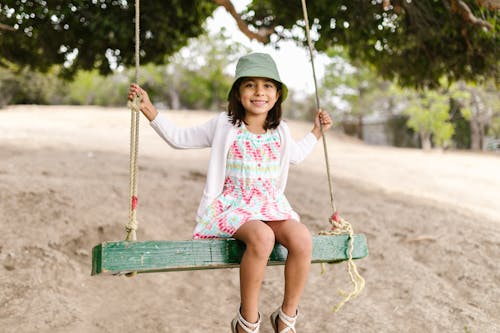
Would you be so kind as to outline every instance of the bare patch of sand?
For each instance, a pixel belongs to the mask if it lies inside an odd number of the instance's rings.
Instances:
[[[124,238],[128,211],[128,184],[129,114],[126,109],[56,106],[17,106],[0,111],[0,227],[2,231],[0,247],[0,326],[4,332],[221,332],[229,332],[229,321],[238,309],[238,270],[201,271],[143,275],[133,279],[90,277],[90,248],[99,242]],[[423,152],[418,150],[368,146],[335,134],[329,134],[328,141],[338,206],[343,216],[354,224],[356,231],[367,235],[371,255],[357,263],[367,282],[366,291],[335,315],[330,310],[339,299],[336,290],[350,288],[344,265],[329,266],[327,275],[320,276],[318,266],[314,266],[301,304],[302,315],[298,325],[299,332],[500,332],[499,312],[500,278],[497,262],[500,257],[500,214],[497,207],[500,196],[500,156],[459,152]],[[139,190],[140,239],[186,239],[191,236],[195,213],[204,183],[208,150],[176,151],[164,144],[142,119],[141,130]],[[326,228],[330,211],[322,148],[319,144],[311,157],[291,170],[287,192],[288,197],[313,233]],[[269,267],[262,292],[261,311],[266,315],[275,309],[282,292],[282,267]],[[214,113],[178,111],[168,113],[180,125],[198,124],[211,117]],[[309,124],[289,121],[297,138],[311,128]],[[262,332],[271,331],[266,320]]]

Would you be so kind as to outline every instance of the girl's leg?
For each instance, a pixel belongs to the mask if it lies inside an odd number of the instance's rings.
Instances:
[[[277,241],[288,249],[288,256],[285,265],[285,288],[282,309],[284,313],[291,317],[295,316],[298,308],[299,302],[305,286],[311,263],[312,249],[312,238],[310,233],[306,226],[301,223],[294,220],[288,220],[284,221],[278,221],[268,222],[268,224],[273,230]],[[280,321],[278,321],[278,331],[281,331],[286,326]]]
[[[241,314],[246,320],[252,323],[258,321],[258,306],[259,294],[268,260],[275,243],[275,238],[273,230],[267,224],[260,221],[249,221],[241,226],[233,236],[235,238],[244,242],[246,246],[246,249],[241,260],[240,267],[240,285],[241,307]]]

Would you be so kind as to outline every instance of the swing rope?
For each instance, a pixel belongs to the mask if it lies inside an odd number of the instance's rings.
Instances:
[[[137,95],[131,100],[127,104],[131,111],[130,152],[130,198],[129,221],[126,227],[127,234],[126,241],[133,241],[137,240],[136,231],[138,229],[137,214],[137,210],[136,210],[138,202],[137,190],[138,156],[139,134],[140,105],[141,101],[141,96]],[[139,82],[140,50],[140,0],[136,0],[135,3],[135,82]]]
[[[359,295],[364,288],[365,282],[359,273],[353,259],[353,254],[354,245],[353,236],[354,232],[351,224],[340,216],[336,208],[334,192],[332,182],[328,152],[326,140],[322,123],[320,121],[320,128],[322,136],[323,148],[330,195],[330,199],[332,211],[332,216],[328,219],[331,225],[331,229],[318,232],[321,235],[334,235],[349,234],[349,242],[347,266],[348,272],[353,286],[353,290],[347,294],[341,290],[341,294],[345,296],[343,300],[333,307],[333,311],[336,312],[351,299]],[[310,32],[306,0],[301,0],[306,34],[307,41],[312,69],[315,91],[316,110],[320,110],[320,102],[314,60],[313,47]],[[322,262],[322,274],[326,271]]]

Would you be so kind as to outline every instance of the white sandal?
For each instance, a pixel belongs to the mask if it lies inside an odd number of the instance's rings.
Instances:
[[[296,333],[295,326],[296,320],[299,314],[298,310],[297,309],[296,314],[293,318],[287,315],[283,312],[281,307],[271,314],[270,318],[271,324],[273,328],[275,333],[284,333],[291,332]],[[286,326],[282,331],[278,332],[278,319],[282,321]]]
[[[250,333],[258,333],[260,327],[261,321],[261,315],[259,311],[258,315],[258,319],[256,323],[251,323],[244,319],[239,310],[238,312],[234,319],[232,320],[231,325],[232,333],[238,333],[237,326],[239,325],[245,332]]]

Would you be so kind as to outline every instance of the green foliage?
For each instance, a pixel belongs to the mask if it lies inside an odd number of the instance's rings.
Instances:
[[[368,115],[374,111],[374,107],[381,98],[382,93],[387,89],[387,82],[378,77],[376,73],[372,67],[354,61],[350,61],[346,52],[345,48],[338,47],[327,49],[326,54],[330,57],[331,61],[325,67],[325,72],[321,84],[320,96],[322,100],[326,102],[325,107],[330,110],[336,110],[343,114],[344,118],[357,117]],[[337,110],[340,105],[344,105],[341,110]]]
[[[140,83],[150,94],[153,100],[161,107],[220,110],[227,97],[227,93],[232,82],[233,75],[225,72],[228,66],[234,62],[244,53],[249,51],[238,43],[231,43],[224,30],[215,35],[202,35],[199,40],[192,39],[182,51],[171,57],[169,65],[160,65],[148,64],[140,67]],[[115,70],[112,75],[104,76],[96,70],[77,72],[71,82],[65,82],[58,75],[59,67],[54,67],[45,74],[25,68],[17,71],[13,69],[0,69],[0,86],[4,93],[0,106],[10,103],[58,104],[63,103],[72,104],[112,106],[125,105],[129,84],[135,80],[132,70]],[[179,104],[173,105],[176,98]]]
[[[408,116],[404,115],[396,115],[388,119],[385,125],[385,129],[387,132],[392,134],[392,140],[391,145],[397,147],[418,147],[418,142],[415,137],[415,131],[407,126]]]
[[[241,44],[230,41],[226,31],[222,29],[219,33],[211,35],[203,34],[199,38],[190,40],[188,45],[178,53],[169,58],[170,64],[163,69],[166,75],[164,79],[163,96],[167,96],[171,103],[174,95],[178,95],[180,105],[185,108],[194,109],[220,110],[227,99],[228,92],[233,80],[233,73],[226,73],[228,66],[236,62],[239,57],[250,51]]]
[[[44,71],[48,70],[54,64],[72,63],[72,66],[66,66],[63,73],[68,76],[74,75],[79,69],[90,70],[96,68],[102,73],[111,73],[111,68],[120,64],[134,65],[134,0],[110,0],[76,1],[54,0],[47,1],[35,0],[4,0],[0,5],[0,23],[16,28],[14,32],[0,29],[0,63],[13,62],[22,67],[26,66]],[[215,2],[207,0],[202,1],[170,0],[168,1],[151,1],[143,2],[141,8],[141,63],[163,63],[166,55],[173,54],[186,44],[189,38],[203,34],[203,23],[216,7]]]
[[[451,138],[453,134],[453,127],[449,120],[448,110],[449,110],[449,96],[436,91],[429,90],[425,90],[413,98],[405,111],[409,118],[407,125],[419,134],[422,142],[422,146],[427,149],[430,148],[430,139],[432,138],[434,145],[441,147],[445,147],[449,146]]]
[[[105,77],[99,74],[97,70],[91,71],[79,71],[76,75],[74,80],[68,84],[68,94],[66,99],[64,102],[69,104],[86,105],[117,106],[121,106],[126,104],[126,98],[129,84],[127,79],[123,74],[117,73],[113,75]]]
[[[19,89],[19,85],[17,81],[13,72],[8,69],[0,68],[0,92],[1,90],[0,99],[0,109],[7,105],[11,102],[14,96]]]
[[[500,116],[494,117],[488,129],[488,135],[495,138],[500,138]]]
[[[357,136],[362,139],[365,128],[363,124],[366,117],[372,115],[378,116],[387,120],[384,131],[388,140],[392,140],[395,146],[414,146],[413,140],[414,134],[412,130],[406,127],[406,117],[401,117],[401,109],[407,97],[397,86],[389,81],[384,80],[378,75],[373,67],[349,59],[345,48],[338,46],[330,49],[326,52],[332,61],[326,66],[321,88],[321,99],[326,102],[327,110],[334,110],[342,116],[343,128],[346,133]]]
[[[500,42],[499,23],[500,11],[486,8],[475,0],[463,0],[478,23],[465,17],[451,0],[392,0],[390,6],[385,8],[382,0],[317,0],[308,2],[308,11],[317,50],[324,51],[333,46],[344,45],[353,61],[372,64],[383,78],[392,80],[396,77],[403,86],[438,86],[439,78],[446,77],[452,82],[462,79],[470,81],[493,78],[497,85],[500,81],[498,49]],[[54,64],[66,64],[61,72],[69,77],[81,69],[88,70],[96,68],[103,74],[120,65],[131,66],[134,62],[134,8],[132,0],[65,1],[61,0],[4,0],[0,6],[0,22],[15,29],[15,31],[0,29],[0,65],[10,62],[36,69],[47,70]],[[203,34],[203,23],[217,6],[213,0],[169,0],[141,2],[141,62],[160,64],[186,44],[189,39]],[[276,35],[271,40],[292,39],[304,44],[302,11],[299,0],[293,3],[285,0],[253,0],[242,16],[254,28],[271,28]]]
[[[0,102],[0,107],[9,104],[57,104],[62,102],[66,93],[65,87],[58,77],[59,73],[59,68],[55,67],[46,73],[35,72],[24,68],[20,70],[12,66],[9,68],[0,70],[0,87],[3,95]]]
[[[470,110],[462,107],[460,100],[452,97],[450,100],[450,106],[449,115],[450,121],[454,128],[454,133],[452,139],[454,143],[456,148],[461,149],[469,149],[471,146],[471,138],[470,123],[468,119],[471,117]]]
[[[476,150],[482,150],[485,136],[498,137],[497,124],[500,117],[500,99],[498,91],[492,82],[486,82],[481,84],[469,82],[469,83],[460,82],[449,86],[448,93],[457,106],[452,103],[452,107],[459,111],[459,115],[462,115],[464,120],[462,122],[456,115],[452,114],[458,121],[454,127],[464,132],[468,131],[469,137],[466,139],[467,147]],[[466,120],[467,129],[463,129],[464,124],[460,124]]]
[[[498,49],[500,42],[500,11],[488,9],[478,6],[477,1],[464,0],[473,15],[492,27],[489,31],[483,26],[466,21],[449,0],[420,0],[416,1],[398,0],[391,1],[392,6],[385,9],[381,0],[372,1],[360,0],[317,0],[308,2],[309,21],[313,24],[312,29],[316,50],[324,51],[333,46],[342,46],[347,47],[350,59],[373,65],[381,76],[390,80],[397,78],[402,85],[420,87],[429,86],[438,87],[440,78],[447,77],[450,81],[463,80],[477,80],[486,77],[494,78],[498,84],[500,80]],[[302,12],[299,1],[293,4],[285,0],[254,0],[247,10],[245,17],[248,23],[257,28],[273,28],[279,39],[295,39],[300,43],[304,43]]]
[[[129,81],[123,73],[118,73],[108,76],[103,76],[99,74],[97,70],[89,71],[80,71],[75,76],[75,80],[68,82],[60,78],[58,67],[53,67],[46,73],[24,69],[15,71],[12,69],[0,69],[0,87],[3,93],[0,102],[0,107],[10,104],[63,104],[115,106],[126,104],[126,97],[128,89]]]
[[[38,72],[33,72],[25,69],[18,74],[21,76],[22,93],[16,96],[18,103],[27,104],[37,103],[42,104],[47,104],[56,103],[61,100],[64,93],[64,87],[58,79],[57,76],[57,70],[53,71],[49,71],[48,75],[44,75]]]

